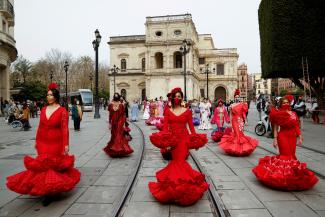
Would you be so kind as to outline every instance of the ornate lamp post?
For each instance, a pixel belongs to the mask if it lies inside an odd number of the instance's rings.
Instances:
[[[114,93],[112,94],[115,94],[116,90],[116,75],[120,69],[119,69],[115,64],[111,70],[112,74],[113,74],[113,78],[114,86],[113,85]]]
[[[187,97],[186,82],[186,54],[189,53],[190,49],[190,45],[191,45],[190,41],[188,41],[185,39],[184,38],[182,46],[180,48],[181,53],[182,51],[184,66],[184,73],[183,71],[184,75],[184,100],[187,101]]]
[[[68,110],[68,99],[67,88],[68,84],[67,79],[67,74],[69,66],[68,62],[66,60],[64,65],[65,75],[65,84],[66,82],[65,86],[65,90],[66,100],[65,99],[66,107],[67,112]]]
[[[100,118],[99,109],[98,89],[98,48],[101,41],[101,36],[98,30],[99,29],[96,29],[95,34],[96,39],[92,42],[94,50],[95,50],[95,112],[94,117],[95,119],[99,119]]]
[[[203,71],[201,68],[201,73],[206,74],[206,81],[207,95],[207,99],[209,99],[209,90],[208,86],[209,80],[209,75],[208,77],[209,73],[210,73],[212,72],[209,68],[209,64],[206,64],[206,65]],[[215,68],[213,68],[213,72],[214,74],[215,72]]]

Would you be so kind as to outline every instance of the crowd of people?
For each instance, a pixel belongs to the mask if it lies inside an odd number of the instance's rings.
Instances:
[[[144,119],[147,125],[156,125],[158,131],[150,134],[150,142],[159,149],[163,158],[169,161],[166,167],[156,172],[156,181],[148,182],[148,189],[156,200],[162,203],[172,203],[184,206],[192,205],[198,201],[209,187],[204,174],[192,168],[187,161],[189,150],[202,148],[208,143],[207,133],[200,133],[196,131],[195,126],[202,132],[209,132],[212,123],[216,125],[216,130],[211,134],[212,138],[225,154],[239,157],[251,155],[259,144],[258,140],[244,134],[244,130],[248,112],[249,104],[241,99],[239,89],[234,94],[234,101],[228,104],[221,99],[211,102],[207,99],[203,99],[199,102],[195,100],[188,102],[183,101],[183,93],[181,88],[173,88],[167,96],[167,100],[160,99],[144,101],[143,106],[144,113],[142,119]],[[11,190],[21,194],[28,194],[36,196],[43,196],[43,205],[48,206],[59,193],[72,190],[80,180],[81,173],[74,165],[75,157],[69,154],[69,130],[68,125],[69,113],[64,107],[60,106],[60,95],[56,84],[52,83],[48,86],[47,99],[47,105],[41,108],[40,120],[36,136],[37,157],[25,156],[24,163],[26,170],[7,177],[7,187]],[[294,98],[291,94],[278,99],[278,103],[269,103],[268,108],[274,136],[273,146],[279,150],[279,154],[275,156],[266,156],[262,157],[252,171],[260,182],[272,188],[289,191],[311,189],[319,180],[313,172],[307,169],[307,164],[299,161],[296,156],[296,144],[303,144],[303,137],[301,133],[301,122],[298,114],[302,99],[298,98],[297,103],[293,103]],[[129,106],[125,98],[118,93],[114,93],[113,99],[108,105],[108,126],[111,136],[103,151],[112,158],[118,158],[131,155],[133,150],[129,143],[132,139],[129,121],[138,121],[141,108],[137,100],[131,106],[131,118],[129,118]],[[77,100],[72,107],[72,116],[78,116],[74,127],[80,130],[80,110]]]

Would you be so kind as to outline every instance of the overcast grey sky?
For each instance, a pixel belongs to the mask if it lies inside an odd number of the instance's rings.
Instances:
[[[245,62],[248,66],[249,73],[260,72],[260,46],[258,24],[258,7],[261,0],[143,0],[117,0],[113,1],[107,0],[15,0],[15,12],[16,18],[15,37],[19,54],[30,60],[35,61],[44,56],[46,52],[54,48],[64,51],[71,52],[74,57],[85,55],[95,56],[91,43],[94,38],[94,32],[97,27],[102,35],[102,42],[100,46],[99,55],[100,62],[109,64],[109,48],[107,44],[110,36],[145,34],[145,16],[153,16],[191,13],[199,34],[208,33],[212,34],[216,48],[237,48],[239,55],[239,64]]]

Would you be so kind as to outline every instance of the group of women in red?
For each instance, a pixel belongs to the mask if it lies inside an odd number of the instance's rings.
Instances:
[[[69,136],[68,123],[69,115],[65,108],[58,104],[60,95],[56,85],[51,83],[48,88],[47,97],[48,105],[42,109],[36,137],[37,157],[25,156],[24,163],[26,170],[17,174],[7,177],[7,187],[13,191],[22,194],[28,194],[38,196],[44,196],[43,205],[48,205],[58,193],[66,192],[74,188],[80,180],[80,171],[74,167],[74,156],[69,154]],[[205,175],[193,169],[186,160],[190,149],[198,149],[204,146],[208,141],[206,134],[200,134],[196,132],[193,124],[192,113],[184,104],[182,88],[174,88],[168,95],[169,100],[164,109],[163,127],[161,131],[151,134],[150,140],[153,145],[162,150],[162,154],[168,153],[170,161],[167,166],[156,173],[157,182],[149,182],[148,186],[151,193],[160,203],[174,203],[185,206],[193,204],[198,201],[209,187],[205,179]],[[267,156],[260,159],[259,164],[252,170],[258,180],[269,187],[285,190],[305,190],[314,186],[318,180],[314,173],[307,169],[306,164],[298,161],[295,154],[297,137],[301,145],[303,140],[299,126],[299,120],[297,116],[290,108],[290,97],[286,96],[281,99],[280,107],[271,109],[270,119],[273,125],[275,139],[273,145],[279,149],[279,156]],[[231,122],[232,129],[222,135],[218,144],[225,153],[234,156],[247,156],[253,153],[258,144],[257,140],[244,134],[244,125],[248,108],[246,103],[240,102],[239,92],[235,92],[235,102],[230,107],[230,118],[222,106],[222,101],[220,101],[213,121],[222,129],[224,122]],[[110,157],[124,157],[134,152],[128,144],[131,138],[123,103],[119,94],[115,92],[112,103],[108,106],[109,116],[109,127],[111,131],[111,138],[104,150]]]

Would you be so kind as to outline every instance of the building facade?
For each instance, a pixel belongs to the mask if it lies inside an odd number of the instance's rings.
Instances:
[[[117,73],[110,73],[110,93],[118,92],[125,96],[129,100],[139,99],[142,100],[146,98],[151,99],[158,98],[161,96],[165,97],[170,90],[175,87],[180,87],[184,90],[184,57],[180,49],[185,39],[189,42],[189,52],[185,55],[186,61],[186,78],[187,96],[188,100],[196,98],[197,99],[204,97],[208,94],[210,99],[218,98],[231,99],[238,83],[237,72],[238,53],[236,48],[222,49],[216,48],[213,40],[210,34],[198,34],[194,23],[190,14],[180,15],[147,17],[145,25],[145,35],[136,35],[111,37],[108,43],[110,47],[110,68],[116,65],[119,69]],[[208,75],[208,86],[205,71],[211,72]]]
[[[248,100],[253,100],[255,97],[256,96],[255,91],[254,76],[253,74],[248,74],[247,79],[247,96]]]
[[[285,78],[279,78],[278,81],[278,91],[280,95],[281,91],[287,91],[292,92],[294,91],[296,87],[294,83],[289,79]]]
[[[246,100],[248,99],[248,78],[247,69],[247,65],[243,63],[243,64],[240,65],[237,70],[238,80],[238,87],[240,90],[240,97]]]
[[[255,90],[256,98],[263,97],[270,97],[271,95],[271,79],[264,79],[261,77],[261,73],[256,73],[258,74],[254,74]]]
[[[12,62],[16,60],[17,56],[17,49],[15,48],[14,31],[14,23],[15,25],[14,16],[14,6],[13,8],[14,0],[0,0],[0,99],[5,100],[9,100],[10,96],[10,66]]]

